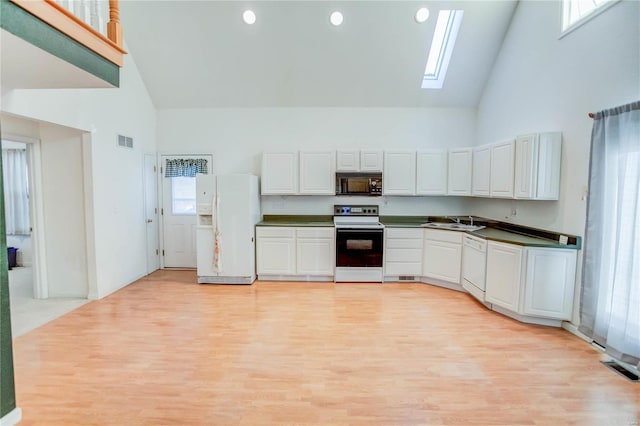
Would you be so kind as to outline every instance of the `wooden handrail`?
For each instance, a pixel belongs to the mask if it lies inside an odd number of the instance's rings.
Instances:
[[[110,19],[107,25],[107,35],[109,40],[110,40],[120,47],[122,47],[123,41],[122,28],[120,24],[119,9],[119,0],[109,0],[109,15]]]
[[[119,66],[123,65],[123,55],[127,53],[123,48],[123,41],[122,30],[119,20],[118,0],[110,0],[110,5],[115,2],[116,6],[115,15],[110,9],[110,19],[107,36],[97,31],[79,18],[52,0],[9,0],[48,24]],[[116,41],[112,40],[110,36],[112,26],[114,28]]]

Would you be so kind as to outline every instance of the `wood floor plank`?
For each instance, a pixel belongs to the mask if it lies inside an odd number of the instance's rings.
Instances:
[[[640,417],[640,386],[629,382],[600,364],[601,355],[586,343],[561,329],[523,324],[485,309],[466,294],[423,284],[358,284],[257,282],[251,286],[198,285],[193,271],[159,271],[100,301],[94,301],[46,325],[14,340],[17,403],[23,410],[23,425],[261,425],[265,424],[366,425],[638,425]]]

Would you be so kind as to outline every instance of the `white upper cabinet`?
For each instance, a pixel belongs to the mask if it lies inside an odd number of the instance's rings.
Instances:
[[[299,188],[299,193],[305,195],[335,195],[335,160],[333,151],[309,152],[301,151],[299,154],[300,167],[299,171],[300,175]]]
[[[264,152],[262,159],[261,194],[265,195],[296,194],[298,191],[298,156],[297,152]]]
[[[347,150],[338,150],[336,160],[336,172],[383,172],[383,152],[379,150]]]
[[[385,151],[384,156],[383,193],[383,195],[415,195],[416,189],[416,155],[415,151]]]
[[[448,157],[448,195],[466,196],[471,195],[472,171],[472,148],[462,148],[449,150]]]
[[[417,153],[417,170],[416,193],[420,195],[447,195],[447,151],[443,150],[429,150],[427,151],[421,151]]]
[[[380,150],[362,150],[360,153],[360,170],[364,172],[383,172],[383,152]]]
[[[513,198],[514,194],[514,169],[515,147],[515,141],[511,140],[491,145],[490,190],[490,197]]]
[[[478,147],[473,150],[473,163],[472,196],[489,197],[490,195],[491,158],[491,145],[483,145],[485,146]]]
[[[336,172],[356,172],[360,170],[360,155],[359,151],[355,150],[351,151],[346,151],[338,150],[336,158]]]
[[[562,137],[560,132],[547,132],[549,133],[534,134],[518,136],[516,140],[515,158],[515,198],[524,199],[555,200],[559,199]]]

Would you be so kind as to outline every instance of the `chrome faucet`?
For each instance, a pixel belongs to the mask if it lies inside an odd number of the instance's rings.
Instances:
[[[460,219],[457,217],[452,218],[447,216],[444,217],[458,224],[460,223]]]
[[[470,225],[473,226],[473,216],[468,216],[470,220]]]

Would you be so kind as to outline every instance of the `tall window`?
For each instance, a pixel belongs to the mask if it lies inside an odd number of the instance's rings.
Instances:
[[[589,19],[605,9],[620,0],[563,0],[562,21],[562,33],[580,25]]]
[[[29,206],[29,188],[26,149],[2,149],[4,192],[6,233],[9,235],[26,235],[30,234]]]

